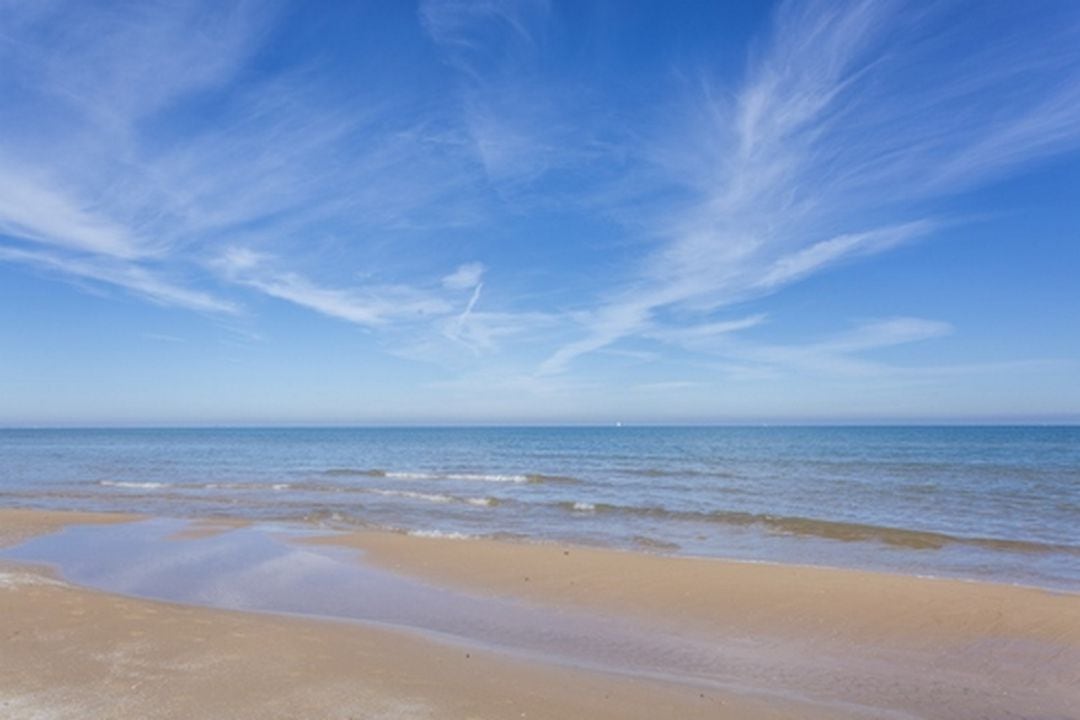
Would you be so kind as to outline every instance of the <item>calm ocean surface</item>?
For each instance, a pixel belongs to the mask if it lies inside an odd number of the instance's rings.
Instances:
[[[332,527],[379,527],[425,534],[457,534],[565,541],[675,553],[866,568],[998,580],[1080,591],[1080,427],[1015,427],[621,428],[416,428],[89,430],[0,430],[0,506],[135,511],[167,516],[238,516],[258,519],[315,521]]]

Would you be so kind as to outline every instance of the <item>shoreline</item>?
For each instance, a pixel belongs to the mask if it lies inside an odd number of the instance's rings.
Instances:
[[[330,536],[371,537],[407,537],[421,541],[493,543],[499,545],[574,548],[584,551],[668,558],[697,562],[860,573],[876,576],[909,578],[932,581],[969,583],[981,586],[998,586],[1040,591],[1055,594],[1080,596],[1080,581],[1061,579],[1044,583],[999,577],[899,568],[884,564],[834,563],[811,560],[804,562],[783,558],[779,559],[706,554],[658,545],[592,542],[554,537],[529,536],[500,532],[482,534],[360,524],[323,517],[317,513],[289,516],[252,516],[216,514],[137,513],[121,509],[91,510],[20,505],[8,508],[0,505],[0,512],[18,512],[115,517],[156,517],[180,520],[202,527],[238,527],[244,525],[273,525],[311,529]],[[933,552],[940,548],[918,548],[916,552]],[[876,550],[887,552],[893,548],[886,543]],[[964,537],[963,542],[975,542],[981,539]],[[809,535],[801,539],[818,540],[819,536]]]
[[[1074,530],[1080,490],[1071,480],[1080,466],[1080,436],[1068,429],[878,428],[866,432],[780,429],[761,432],[730,428],[651,428],[578,432],[541,427],[530,433],[511,428],[437,429],[274,429],[179,431],[68,430],[55,436],[4,435],[0,443],[12,462],[3,482],[3,503],[53,509],[127,511],[171,517],[238,515],[260,521],[324,520],[332,529],[373,528],[558,542],[761,562],[793,563],[994,582],[1071,591],[1080,590],[1080,546]]]
[[[350,537],[349,544],[356,546],[362,538],[371,539],[379,548],[386,545],[377,538],[408,538],[407,542],[466,543],[491,544],[497,546],[571,549],[589,553],[609,553],[619,556],[667,558],[673,560],[737,566],[757,566],[843,573],[855,573],[884,578],[906,578],[922,581],[971,584],[978,586],[1002,587],[1034,591],[1057,595],[1080,597],[1080,584],[1073,586],[1046,585],[988,577],[912,572],[895,569],[823,563],[699,554],[660,547],[630,546],[501,534],[486,535],[384,527],[360,527],[346,523],[336,525],[316,517],[246,517],[235,515],[192,515],[131,513],[121,510],[90,511],[27,506],[9,507],[0,506],[0,515],[6,516],[10,513],[27,513],[33,515],[89,518],[87,522],[126,522],[157,517],[187,522],[192,526],[184,534],[195,537],[239,527],[255,525],[293,527],[311,531],[327,544],[334,544],[331,538]],[[0,547],[2,547],[2,528],[0,528]]]
[[[1001,584],[829,568],[681,557],[557,544],[418,537],[386,532],[327,533],[308,527],[307,537],[287,539],[289,545],[335,548],[355,562],[456,591],[534,605],[559,613],[585,612],[628,619],[636,626],[681,637],[704,638],[729,659],[733,669],[724,681],[743,690],[707,688],[705,694],[727,704],[701,708],[701,686],[674,676],[663,682],[523,658],[491,649],[469,651],[515,668],[513,684],[567,703],[555,717],[654,717],[675,697],[684,717],[880,717],[883,712],[905,712],[914,717],[979,717],[988,710],[1032,713],[1032,702],[1048,717],[1068,717],[1066,709],[1080,704],[1080,693],[1070,679],[1080,679],[1080,595]],[[28,618],[27,594],[76,595],[84,602],[170,607],[211,622],[234,616],[290,634],[279,626],[299,623],[349,629],[346,634],[387,662],[401,637],[426,647],[417,653],[460,657],[463,644],[402,628],[185,605],[111,594],[65,584],[20,584],[0,583],[1,633]],[[0,510],[0,547],[70,525],[142,521],[145,516]],[[540,689],[534,684],[548,673],[563,673],[595,683],[628,684],[645,693],[612,715],[561,687]],[[208,518],[191,521],[167,542],[184,543],[217,536],[222,541],[247,522]],[[413,677],[422,667],[451,684],[465,682],[443,665],[433,668],[413,658],[399,668],[400,678]],[[456,688],[455,702],[476,703],[475,678]],[[46,625],[56,624],[60,606],[33,608]],[[153,626],[151,648],[172,642]],[[40,660],[47,667],[57,658],[42,646]],[[13,690],[0,681],[0,701]],[[363,678],[375,669],[353,667]],[[1014,689],[1011,697],[999,696],[1001,687]],[[478,717],[503,717],[484,710]],[[19,565],[18,573],[35,571]],[[435,703],[445,709],[446,697]]]

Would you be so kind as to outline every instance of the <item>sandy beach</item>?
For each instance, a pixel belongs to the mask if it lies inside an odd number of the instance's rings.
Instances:
[[[198,607],[104,593],[60,581],[47,569],[4,562],[0,587],[0,707],[9,718],[70,717],[570,718],[702,717],[715,718],[1027,717],[1071,718],[1080,702],[1080,597],[1024,588],[814,568],[729,563],[560,546],[423,538],[387,533],[357,533],[303,540],[358,550],[357,560],[468,592],[527,601],[563,612],[573,609],[630,619],[634,624],[712,643],[728,661],[722,678],[653,677],[578,667],[471,646],[411,629]],[[70,525],[129,522],[133,516],[7,510],[0,513],[0,542],[7,546]],[[235,530],[236,522],[194,523],[175,543]]]
[[[0,0],[0,692],[0,720],[1080,720],[1080,202],[1080,1],[854,0],[411,0],[403,2]]]

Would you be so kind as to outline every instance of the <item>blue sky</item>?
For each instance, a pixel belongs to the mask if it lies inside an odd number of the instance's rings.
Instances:
[[[0,2],[0,425],[55,424],[1037,421],[1080,421],[1080,6],[1070,0],[1032,2],[547,2],[543,0],[316,3]]]

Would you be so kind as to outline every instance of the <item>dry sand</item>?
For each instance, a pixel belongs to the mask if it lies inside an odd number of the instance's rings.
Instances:
[[[1006,586],[839,570],[734,563],[548,545],[418,538],[389,533],[357,533],[318,540],[363,550],[364,560],[435,582],[562,607],[572,606],[635,617],[641,624],[677,630],[713,641],[731,656],[729,682],[747,689],[735,692],[565,668],[452,645],[413,633],[362,625],[207,609],[129,598],[73,587],[26,567],[0,566],[0,718],[501,718],[927,718],[1023,718],[1051,720],[1080,717],[1080,596]],[[0,545],[74,523],[124,521],[127,517],[0,510]],[[193,526],[193,536],[230,527],[227,523]]]

